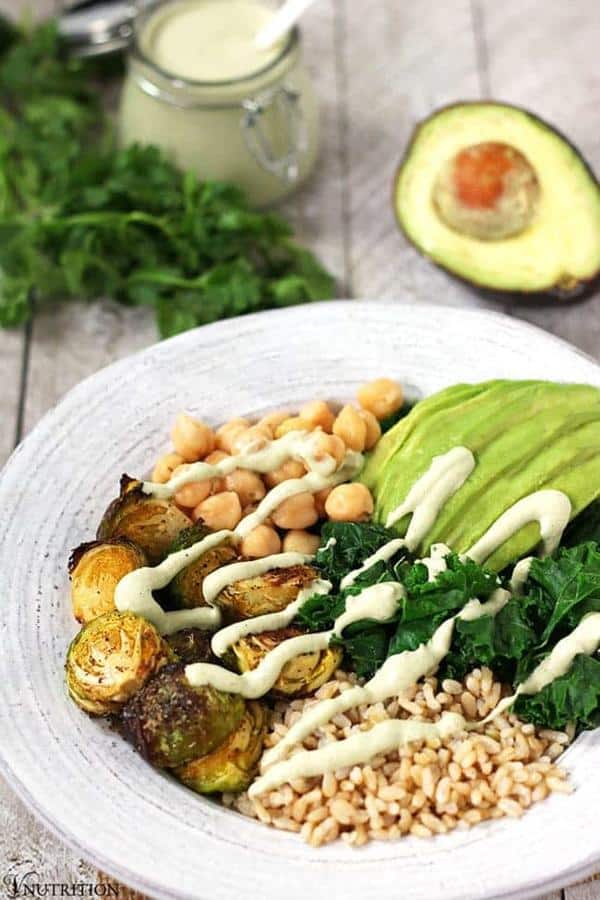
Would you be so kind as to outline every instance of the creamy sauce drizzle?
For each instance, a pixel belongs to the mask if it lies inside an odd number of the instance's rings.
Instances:
[[[285,665],[300,654],[319,652],[328,648],[331,638],[352,623],[366,619],[382,622],[392,617],[403,594],[403,587],[395,582],[374,584],[352,598],[353,603],[347,602],[346,610],[336,619],[333,629],[291,638],[276,647],[265,656],[256,668],[240,675],[209,663],[196,663],[187,666],[185,672],[189,683],[196,687],[209,684],[219,690],[239,694],[248,699],[260,698],[272,688]],[[290,622],[298,609],[298,600],[291,604],[292,610]],[[290,606],[283,612],[288,613]]]
[[[446,556],[451,552],[450,548],[446,545],[442,543],[431,544],[429,556],[416,561],[424,565],[427,569],[428,573],[428,581],[433,582],[440,573],[447,570]]]
[[[151,593],[164,587],[179,573],[209,550],[226,540],[239,541],[260,524],[287,498],[306,491],[313,493],[351,479],[360,471],[364,459],[360,453],[348,450],[339,468],[332,457],[320,454],[318,448],[319,432],[292,431],[257,451],[224,459],[213,465],[201,462],[193,464],[165,484],[143,482],[144,493],[161,498],[170,498],[185,484],[228,474],[238,467],[264,473],[271,471],[290,458],[302,460],[311,470],[301,478],[284,481],[269,491],[254,513],[242,519],[233,531],[224,530],[210,535],[185,550],[171,554],[155,568],[145,567],[128,574],[118,583],[114,597],[117,610],[134,612],[152,622],[162,634],[170,634],[185,627],[199,627],[214,631],[222,624],[220,611],[210,605],[225,586],[270,570],[306,562],[312,558],[301,554],[277,554],[255,561],[246,561],[221,567],[203,581],[203,590],[208,606],[187,610],[164,612]]]
[[[533,522],[540,522],[541,550],[543,555],[551,554],[558,547],[563,532],[569,520],[572,509],[570,500],[563,492],[555,490],[540,490],[521,499],[514,504],[499,517],[482,537],[467,551],[466,555],[481,565],[501,546],[524,526]]]
[[[412,651],[405,651],[388,658],[372,679],[364,685],[351,688],[334,698],[322,701],[309,708],[278,743],[263,755],[261,767],[262,776],[250,787],[250,795],[255,796],[294,778],[307,777],[309,772],[321,773],[369,759],[378,753],[391,751],[401,740],[415,740],[412,725],[423,724],[404,720],[384,729],[377,726],[365,732],[335,743],[338,753],[327,747],[312,751],[301,751],[286,761],[280,762],[287,751],[336,715],[358,705],[381,702],[402,692],[425,676],[435,671],[450,648],[455,621],[459,618],[470,620],[486,615],[495,615],[509,599],[510,593],[499,589],[485,604],[476,599],[469,601],[459,613],[443,622],[434,633],[430,640]],[[428,723],[426,734],[438,735],[448,724],[448,718],[436,723]],[[466,725],[462,716],[452,718],[453,727],[462,730]]]
[[[231,537],[232,533],[226,529],[209,535],[189,548],[171,554],[162,562],[154,567],[142,567],[124,576],[118,583],[115,590],[115,607],[122,612],[131,612],[143,617],[155,625],[161,634],[170,634],[187,627],[214,629],[220,626],[221,616],[219,609],[208,607],[202,607],[194,609],[165,612],[154,598],[152,592],[166,587],[175,576],[209,550]]]
[[[288,568],[310,562],[313,558],[312,556],[295,552],[275,554],[254,560],[247,560],[223,566],[215,570],[205,577],[202,588],[206,602],[211,604],[224,588],[239,581],[256,577],[266,573],[273,569]]]
[[[413,551],[433,525],[443,506],[452,495],[460,489],[475,467],[475,459],[471,451],[464,447],[455,447],[445,454],[433,458],[430,467],[415,483],[409,491],[404,501],[388,515],[385,526],[390,527],[410,513],[413,514],[405,536],[406,546]]]
[[[269,631],[273,631],[287,627],[294,619],[304,603],[308,599],[316,594],[328,594],[333,586],[330,581],[318,579],[311,584],[301,590],[296,600],[291,603],[283,610],[258,616],[235,623],[218,631],[212,638],[211,647],[214,654],[220,657],[224,655],[226,651],[240,639],[249,635],[258,634]]]
[[[512,705],[520,695],[531,695],[537,693],[567,672],[576,656],[580,654],[591,655],[597,650],[600,644],[600,612],[587,614],[571,633],[559,641],[551,651],[534,670],[528,678],[518,686],[514,694],[501,701],[484,722],[489,721],[499,715]]]
[[[344,589],[352,585],[360,575],[367,571],[379,561],[387,561],[393,557],[397,552],[406,546],[405,539],[398,538],[388,542],[367,558],[359,568],[350,572],[341,579],[340,583],[340,587]]]
[[[297,778],[323,774],[341,767],[355,765],[375,756],[389,752],[399,745],[437,737],[442,739],[456,735],[465,730],[475,730],[492,721],[512,705],[520,694],[535,694],[557,678],[565,674],[578,654],[592,655],[600,644],[600,613],[592,613],[585,617],[569,636],[562,639],[511,697],[506,698],[481,722],[469,722],[460,714],[444,712],[436,723],[423,723],[412,720],[391,720],[377,724],[368,731],[356,734],[313,751],[303,751],[282,762],[276,762],[279,757],[276,752],[289,733],[273,748],[263,756],[262,768],[274,762],[254,783],[249,790],[250,796],[257,796],[286,782]],[[491,613],[487,608],[485,614],[481,609],[493,603],[497,613],[511,594],[500,589],[497,597],[481,605],[477,614],[473,606],[468,618]],[[346,700],[352,689],[332,700],[323,703],[335,704],[337,700]],[[449,624],[444,623],[438,631]],[[459,618],[467,618],[460,613]]]
[[[335,741],[317,750],[299,752],[289,759],[274,766],[261,775],[251,786],[248,793],[252,797],[260,795],[296,778],[320,775],[341,768],[355,765],[408,743],[437,737],[443,739],[464,731],[467,721],[458,713],[444,712],[438,722],[432,723],[421,722],[411,719],[393,719],[378,723],[366,732],[354,734],[342,741]]]
[[[285,500],[297,494],[306,492],[315,493],[326,488],[335,486],[351,479],[360,471],[363,459],[362,455],[348,450],[344,464],[332,474],[325,475],[313,470],[299,479],[289,479],[272,488],[261,502],[255,512],[242,519],[235,530],[235,534],[241,539],[265,520]]]
[[[330,476],[335,472],[336,462],[332,457],[320,454],[318,450],[320,432],[308,432],[299,430],[289,432],[281,438],[269,442],[266,446],[254,451],[227,457],[214,464],[199,462],[191,464],[164,484],[147,481],[141,485],[144,492],[155,497],[166,499],[173,497],[177,491],[185,485],[231,474],[236,469],[246,469],[262,474],[270,472],[292,459],[304,462],[309,470],[324,476]],[[353,458],[359,457],[362,464],[362,455],[350,452]]]
[[[335,715],[358,705],[381,702],[400,693],[421,678],[435,670],[449,650],[456,618],[468,619],[472,615],[476,617],[488,614],[494,615],[508,601],[509,593],[504,591],[502,596],[492,596],[486,605],[477,600],[471,600],[458,615],[445,620],[434,633],[430,640],[411,651],[406,651],[389,657],[384,664],[365,685],[351,688],[335,698],[321,701],[308,709],[304,714],[289,730],[279,743],[263,755],[263,765],[268,765],[282,758],[287,750],[326,723]]]
[[[345,628],[356,622],[369,619],[379,622],[386,622],[392,619],[397,610],[399,601],[405,596],[404,586],[397,582],[382,582],[366,588],[358,594],[346,597],[346,609],[335,621],[333,631],[335,635],[341,636]]]
[[[261,776],[249,790],[255,796],[290,779],[319,774],[366,760],[401,744],[434,736],[445,737],[484,723],[467,723],[463,716],[445,712],[436,724],[394,719],[315,751],[301,751],[285,761],[287,751],[336,715],[357,705],[382,701],[398,694],[437,669],[450,648],[456,619],[471,620],[499,612],[512,594],[499,587],[484,604],[472,598],[459,613],[443,622],[428,641],[416,649],[391,656],[366,685],[353,687],[337,697],[312,705],[277,744],[263,755]],[[362,467],[363,455],[349,451],[337,470],[335,460],[318,452],[316,433],[292,432],[266,446],[212,464],[194,463],[165,484],[143,483],[143,491],[157,497],[170,498],[185,484],[223,476],[239,468],[266,474],[290,459],[302,460],[310,471],[303,477],[282,482],[270,491],[252,515],[244,518],[234,530],[214,533],[185,550],[172,554],[158,566],[139,569],[125,576],[116,587],[116,609],[133,611],[154,623],[166,635],[185,627],[219,628],[221,612],[212,606],[166,613],[152,597],[152,591],[165,587],[179,572],[224,540],[238,541],[260,524],[286,499],[304,491],[315,492],[353,478]],[[208,685],[249,698],[262,697],[273,686],[285,665],[298,655],[322,651],[352,623],[366,619],[382,622],[391,620],[405,591],[399,582],[382,582],[346,599],[346,608],[328,631],[291,638],[270,651],[255,669],[240,675],[216,666],[202,663],[186,666],[186,675],[192,686]],[[341,588],[352,586],[361,574],[380,561],[388,561],[404,547],[413,551],[429,532],[446,501],[464,484],[476,465],[473,455],[466,447],[457,447],[433,459],[429,469],[416,481],[401,504],[386,518],[388,527],[412,513],[405,537],[391,540],[341,580]],[[539,521],[542,553],[553,552],[571,515],[571,503],[563,492],[543,489],[522,499],[509,508],[465,554],[481,564],[525,524]],[[578,653],[594,653],[600,642],[600,613],[588,615],[568,637],[562,640],[512,696],[502,701],[484,722],[508,708],[519,694],[535,693],[566,671]],[[284,610],[236,623],[214,634],[212,650],[219,657],[243,637],[285,627],[293,621],[305,600],[316,593],[329,593],[331,583],[318,580],[301,591],[297,599]],[[209,605],[227,585],[279,568],[305,563],[312,558],[302,554],[288,553],[223,566],[205,578],[202,590]],[[421,562],[427,567],[429,581],[445,570],[449,547],[436,543]],[[510,588],[516,593],[527,579],[531,558],[515,565]]]
[[[526,557],[518,562],[513,569],[509,585],[510,589],[513,594],[519,594],[526,582],[529,576],[530,570],[534,557]]]

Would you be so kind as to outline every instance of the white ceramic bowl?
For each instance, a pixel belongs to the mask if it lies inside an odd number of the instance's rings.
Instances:
[[[0,622],[0,770],[43,822],[98,867],[152,896],[230,900],[239,896],[263,900],[338,897],[350,900],[405,898],[459,900],[488,897],[531,896],[575,879],[600,865],[600,844],[594,824],[600,804],[600,731],[580,738],[564,757],[576,789],[572,796],[556,796],[529,811],[520,821],[503,820],[426,841],[411,838],[352,851],[340,842],[318,850],[309,849],[297,836],[271,830],[201,798],[147,766],[124,741],[99,722],[86,717],[67,699],[62,677],[65,650],[76,629],[69,607],[66,564],[70,549],[91,536],[108,501],[116,494],[120,473],[144,474],[167,445],[168,426],[182,407],[217,423],[236,414],[253,414],[316,397],[345,400],[361,382],[383,374],[399,378],[411,394],[426,395],[450,383],[499,377],[567,380],[600,384],[600,367],[570,346],[532,327],[498,315],[444,308],[373,303],[343,302],[301,307],[229,321],[189,332],[115,364],[81,383],[43,420],[13,455],[1,477]]]

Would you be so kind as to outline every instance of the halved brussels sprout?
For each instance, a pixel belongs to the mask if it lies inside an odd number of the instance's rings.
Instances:
[[[288,697],[298,697],[313,693],[330,678],[341,663],[343,652],[339,647],[331,646],[324,650],[299,655],[285,665],[270,692],[273,696]],[[241,673],[255,669],[266,655],[284,641],[307,632],[294,626],[275,631],[265,632],[243,638],[233,645],[228,652],[228,658]]]
[[[255,701],[248,701],[244,714],[238,726],[220,746],[207,755],[192,761],[174,771],[175,776],[185,785],[198,793],[205,794],[220,792],[240,792],[246,789],[253,780],[262,751],[268,724],[267,710],[263,705]]]
[[[218,662],[211,649],[211,643],[212,633],[196,628],[185,628],[163,638],[173,652],[178,662],[189,664],[200,662],[208,662],[213,663]]]
[[[244,713],[245,702],[240,695],[223,693],[209,686],[192,687],[186,679],[184,664],[176,663],[162,669],[133,699],[123,710],[122,718],[123,732],[141,754],[155,766],[166,768],[178,767],[192,760],[205,755],[219,746],[238,725]]]
[[[136,614],[113,611],[100,616],[84,626],[69,647],[66,664],[66,681],[70,696],[82,709],[93,715],[108,715],[118,712],[123,706],[170,658],[170,650],[154,626]]]
[[[206,552],[197,560],[181,571],[172,581],[169,586],[169,599],[175,608],[193,608],[207,605],[203,593],[203,582],[205,577],[217,568],[232,562],[236,559],[237,553],[231,544],[224,542]],[[196,523],[179,534],[168,552],[175,552],[190,547],[212,532],[201,523]]]
[[[297,598],[298,593],[320,576],[317,570],[310,565],[299,565],[290,567],[274,569],[262,575],[238,581],[224,588],[214,602],[222,609],[228,621],[236,621],[282,610]]]
[[[147,564],[147,558],[141,549],[125,538],[118,538],[113,540],[88,542],[81,545],[72,552],[68,565],[71,582],[71,599],[74,616],[80,623],[86,623],[108,612],[115,610],[114,595],[116,586],[123,576]]]
[[[159,563],[166,555],[178,534],[184,529],[190,526],[191,520],[170,500],[156,498],[143,492],[141,482],[124,475],[121,480],[121,491],[119,497],[112,501],[105,512],[97,531],[97,539],[103,541],[119,537],[123,537],[129,539],[142,549],[151,564]]]

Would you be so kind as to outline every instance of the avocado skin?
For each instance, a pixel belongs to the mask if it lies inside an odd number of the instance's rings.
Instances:
[[[464,100],[438,107],[428,116],[417,124],[413,130],[392,182],[392,205],[396,222],[407,242],[424,258],[457,281],[473,289],[485,299],[494,299],[505,300],[508,296],[517,302],[536,304],[583,300],[592,295],[600,285],[600,269],[589,277],[580,279],[571,286],[552,285],[543,290],[529,290],[525,288],[513,288],[507,291],[491,287],[480,280],[463,276],[441,261],[433,258],[411,237],[400,215],[396,200],[397,186],[405,165],[411,160],[421,132],[433,118],[442,113],[457,109],[478,107],[482,105],[514,110],[554,133],[556,137],[566,144],[582,165],[591,181],[600,189],[600,183],[595,173],[581,152],[563,132],[543,118],[518,105],[489,100]]]
[[[418,403],[409,415],[383,436],[369,457],[359,479],[371,489],[375,499],[375,520],[384,523],[390,511],[400,504],[414,483],[429,467],[433,458],[457,446],[466,446],[475,454],[476,466],[464,485],[447,501],[436,522],[417,549],[419,555],[426,553],[433,542],[444,542],[459,554],[468,550],[501,514],[518,500],[538,490],[551,488],[564,491],[572,502],[572,518],[600,496],[600,389],[583,385],[570,385],[539,381],[494,380],[475,385],[454,385]],[[496,572],[532,551],[539,541],[539,524],[533,523],[524,527],[492,555],[486,565]],[[396,529],[400,535],[406,533],[407,521],[397,523]]]

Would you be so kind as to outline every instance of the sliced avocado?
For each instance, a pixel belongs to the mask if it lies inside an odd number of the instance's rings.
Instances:
[[[457,385],[442,391],[417,404],[412,411],[382,438],[368,459],[360,478],[375,495],[375,520],[384,524],[389,513],[401,503],[416,480],[426,472],[434,458],[458,446],[464,446],[474,452],[476,467],[463,485],[448,501],[418,549],[419,554],[426,552],[432,543],[443,541],[458,553],[467,551],[503,512],[523,497],[542,489],[556,489],[566,493],[572,504],[571,519],[600,496],[600,390],[589,386],[560,384],[550,382],[497,380],[475,385]],[[493,554],[485,564],[497,571],[531,551],[540,540],[539,525],[534,523],[524,527]],[[399,534],[405,533],[408,522],[404,520],[396,525]]]
[[[419,251],[450,272],[479,287],[499,291],[554,294],[565,297],[580,294],[600,272],[600,184],[578,151],[560,133],[536,116],[520,108],[501,103],[475,102],[458,104],[439,109],[417,127],[399,169],[394,192],[395,209],[400,228]]]

